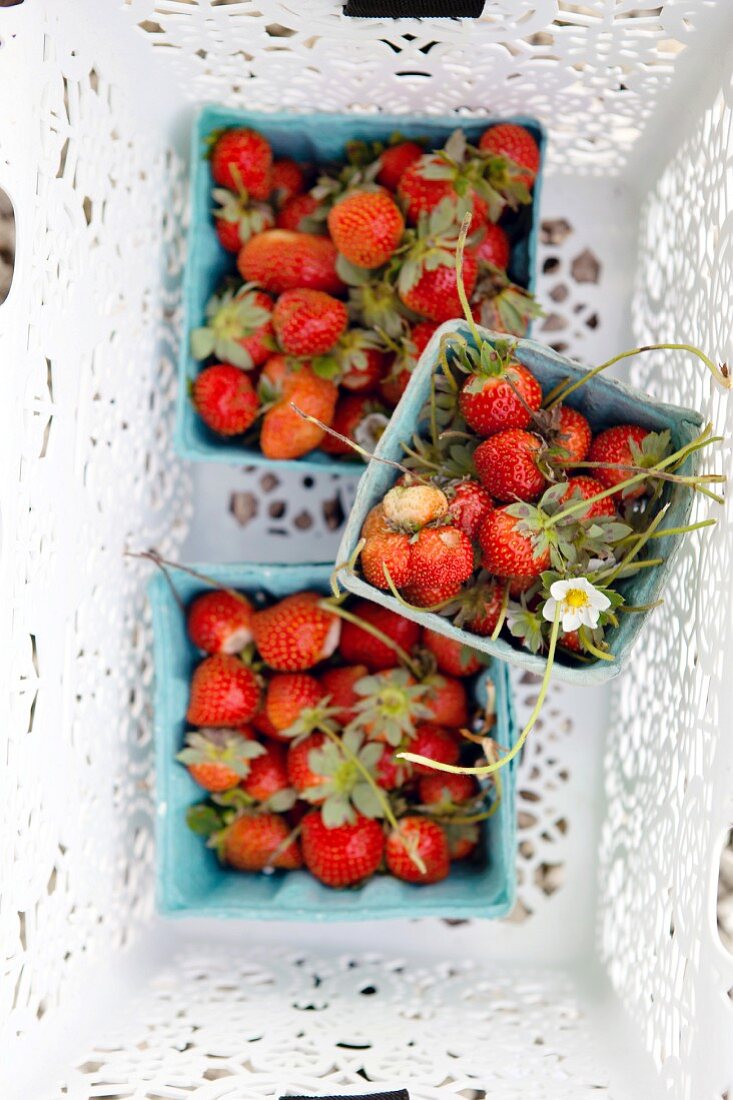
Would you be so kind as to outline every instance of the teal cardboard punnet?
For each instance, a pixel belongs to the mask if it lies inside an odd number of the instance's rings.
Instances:
[[[697,437],[703,418],[695,411],[660,403],[620,382],[599,375],[571,395],[567,403],[583,412],[596,432],[615,424],[636,423],[655,431],[669,430],[675,451]],[[450,321],[437,330],[424,352],[396,409],[376,448],[375,456],[398,461],[404,457],[402,442],[408,442],[419,428],[422,412],[430,393],[432,373],[440,368],[438,360],[441,337],[455,331],[475,344],[468,326],[462,321]],[[496,641],[468,633],[436,613],[408,610],[391,595],[370,585],[355,573],[343,569],[338,575],[343,586],[356,595],[377,602],[421,624],[483,652],[541,675],[547,660],[502,637]],[[621,615],[619,626],[605,633],[614,662],[599,660],[593,663],[572,666],[556,656],[552,674],[557,680],[588,685],[604,682],[616,676],[627,662],[649,612]],[[372,459],[359,484],[353,507],[348,517],[337,556],[339,562],[348,561],[356,550],[365,518],[372,507],[381,501],[398,476],[396,469]],[[627,605],[644,606],[660,598],[676,551],[684,535],[670,535],[654,540],[654,556],[664,558],[663,564],[643,570],[622,584]],[[588,370],[537,342],[521,338],[516,345],[515,357],[535,374],[546,393],[562,380],[581,378]],[[689,520],[693,491],[684,485],[667,485],[662,500],[671,506],[659,530],[683,526]],[[678,471],[688,476],[698,470],[698,454],[692,455]],[[505,340],[507,336],[479,328],[482,338]]]
[[[184,616],[164,576],[156,575],[149,586],[154,628],[155,702],[157,908],[163,915],[301,921],[352,921],[425,916],[498,918],[507,914],[515,901],[516,775],[514,764],[501,770],[503,793],[497,813],[482,825],[481,860],[454,864],[447,880],[431,886],[416,886],[379,874],[360,887],[340,891],[327,888],[305,871],[245,874],[224,868],[202,838],[186,827],[186,809],[206,797],[175,757],[183,743],[190,676],[203,655],[188,640]],[[276,599],[307,588],[328,594],[331,565],[248,565],[204,565],[192,567],[224,585],[250,593],[263,592]],[[494,661],[488,670],[472,679],[474,698],[485,704],[489,677],[496,689],[496,723],[493,734],[500,745],[510,747],[516,743],[516,728],[506,665]],[[174,569],[171,575],[180,598],[185,602],[211,587]]]
[[[212,222],[211,178],[208,161],[204,157],[207,137],[218,128],[240,126],[255,128],[266,136],[278,157],[287,156],[303,162],[320,163],[341,158],[349,140],[386,140],[396,131],[408,138],[427,137],[433,145],[440,145],[460,126],[474,142],[489,125],[501,121],[517,122],[530,130],[540,146],[540,167],[535,181],[533,204],[518,213],[516,227],[509,226],[512,250],[509,272],[515,282],[534,291],[545,132],[536,120],[518,116],[507,119],[464,117],[456,114],[428,117],[345,114],[307,114],[246,112],[206,106],[194,121],[191,140],[190,223],[184,285],[184,318],[179,364],[179,385],[175,442],[178,453],[192,461],[218,461],[236,465],[249,464],[295,468],[307,473],[336,473],[358,476],[364,471],[361,461],[334,458],[316,450],[298,459],[277,461],[266,458],[256,445],[247,447],[213,434],[196,414],[189,395],[190,384],[203,366],[190,355],[189,332],[203,323],[205,305],[225,277],[236,272],[233,256],[222,250]]]

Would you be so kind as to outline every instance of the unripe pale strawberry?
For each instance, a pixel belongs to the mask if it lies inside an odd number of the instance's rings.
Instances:
[[[436,486],[419,484],[417,485],[395,485],[385,496],[383,502],[385,517],[390,524],[402,530],[413,532],[442,517],[448,511],[448,500],[444,492]]]

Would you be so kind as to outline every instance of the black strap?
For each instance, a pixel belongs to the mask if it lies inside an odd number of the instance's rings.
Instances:
[[[344,8],[344,14],[349,17],[363,18],[477,18],[482,14],[485,0],[348,0]]]
[[[318,1098],[298,1096],[287,1096],[281,1097],[281,1100],[409,1100],[409,1095],[406,1089],[396,1091],[364,1094],[357,1096],[351,1096],[347,1097],[339,1096],[318,1097]]]

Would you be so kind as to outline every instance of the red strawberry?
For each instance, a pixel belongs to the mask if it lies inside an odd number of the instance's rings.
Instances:
[[[448,843],[451,862],[467,858],[477,847],[480,836],[478,825],[473,823],[467,824],[455,824],[447,823],[444,827]]]
[[[286,597],[271,607],[255,613],[253,624],[254,641],[263,660],[273,669],[280,671],[304,671],[330,656],[338,646],[341,627],[341,619],[319,606],[323,598],[318,592],[300,592]]]
[[[308,367],[304,367],[285,376],[282,387],[282,398],[264,414],[260,439],[260,448],[266,457],[274,459],[291,459],[300,457],[319,446],[325,435],[325,429],[304,419],[293,409],[290,403],[329,426],[333,419],[338,391],[334,383],[318,376]]]
[[[382,828],[376,820],[359,815],[355,823],[349,823],[330,829],[325,825],[319,811],[313,811],[302,820],[302,839],[303,855],[307,866],[313,875],[326,885],[333,887],[343,887],[357,883],[373,874],[380,865],[384,849],[384,837]]]
[[[370,393],[375,390],[388,368],[389,360],[385,353],[376,343],[376,339],[373,334],[360,329],[351,328],[340,340],[337,350],[338,364],[342,371],[340,385],[350,393]]]
[[[187,611],[187,631],[193,644],[208,653],[222,653],[233,654],[241,652],[252,639],[252,619],[254,612],[251,604],[245,596],[221,589],[204,593],[193,600]]]
[[[580,641],[579,632],[577,631],[561,632],[560,636],[558,640],[558,644],[574,653],[580,653],[584,650]]]
[[[296,195],[284,202],[276,218],[276,226],[281,229],[299,232],[316,232],[322,223],[318,215],[322,209],[320,201],[310,193]]]
[[[274,226],[275,218],[271,207],[265,203],[252,203],[246,191],[234,193],[222,188],[215,188],[211,194],[218,204],[214,211],[214,226],[220,243],[227,251],[238,253],[243,244],[252,236]]]
[[[435,674],[427,678],[424,682],[430,689],[424,699],[424,703],[430,711],[429,721],[437,725],[460,729],[468,724],[468,707],[465,687],[460,679]]]
[[[260,707],[251,720],[253,727],[260,733],[274,740],[280,741],[284,740],[281,733],[272,724],[267,716],[264,706],[264,697],[260,703]]]
[[[237,265],[244,279],[258,284],[268,291],[278,294],[290,289],[306,288],[337,294],[345,289],[336,272],[335,265],[337,254],[335,246],[329,238],[308,233],[298,233],[280,229],[273,229],[257,235],[248,241],[238,255]]]
[[[296,722],[303,710],[316,707],[324,695],[321,686],[314,677],[303,673],[284,673],[270,677],[267,685],[265,701],[265,712],[272,726],[278,731],[286,730]]]
[[[476,798],[480,788],[475,777],[471,775],[439,772],[435,770],[428,775],[423,775],[419,781],[419,798],[422,805],[433,807],[439,806],[444,807],[456,806]]]
[[[339,650],[346,663],[364,663],[371,673],[396,668],[399,662],[395,650],[360,627],[348,621],[343,621]],[[364,600],[358,600],[348,608],[351,613],[367,624],[376,628],[408,653],[418,641],[420,630],[419,626],[388,609]]]
[[[513,575],[507,578],[503,579],[508,586],[508,594],[513,598],[517,598],[537,583],[537,576],[531,576]]]
[[[322,785],[325,777],[311,768],[311,753],[324,745],[326,738],[324,734],[316,731],[301,739],[291,744],[287,752],[287,773],[289,783],[299,794],[314,804],[320,804],[326,800],[326,792],[317,797],[311,796],[313,789]]]
[[[257,710],[260,696],[260,688],[254,673],[239,658],[225,654],[215,654],[204,659],[195,669],[191,684],[188,708],[186,714],[187,720],[197,726],[228,728],[236,728],[248,723]]]
[[[567,500],[573,493],[578,494],[584,499],[588,499],[604,491],[606,487],[597,479],[585,476],[569,477],[567,484],[568,488],[566,495],[563,499]],[[613,517],[616,513],[612,497],[606,497],[590,505],[587,511],[576,514],[578,518],[588,519],[606,516]]]
[[[358,267],[370,269],[380,267],[390,259],[400,244],[404,230],[404,220],[401,212],[390,195],[383,191],[365,191],[353,190],[333,206],[328,216],[328,228],[337,249],[348,261]]]
[[[480,242],[476,247],[476,254],[480,264],[488,264],[502,271],[506,270],[510,257],[510,244],[506,233],[500,225],[488,221],[485,227],[484,234]]]
[[[303,192],[305,187],[305,174],[301,166],[291,159],[283,158],[274,161],[270,175],[271,194],[276,204],[280,206]]]
[[[385,745],[383,751],[376,768],[376,779],[378,786],[385,790],[391,791],[403,787],[411,777],[412,768],[409,762],[399,760],[395,757],[394,750],[390,745]]]
[[[177,760],[185,765],[194,781],[209,792],[218,793],[235,788],[248,773],[253,759],[263,751],[261,746],[256,743],[253,731],[247,726],[235,730],[207,729],[189,732],[186,737],[186,748],[176,755]]]
[[[422,638],[423,643],[436,659],[438,667],[441,671],[451,676],[463,677],[473,675],[483,667],[479,655],[474,651],[460,642],[445,636],[435,631],[424,628]]]
[[[428,178],[428,174],[445,168],[445,162],[439,157],[433,154],[425,154],[406,169],[401,176],[398,188],[398,197],[409,222],[416,225],[421,215],[433,213],[442,201],[449,200],[457,203],[460,197],[455,185],[460,172],[456,171],[452,178]],[[472,226],[475,229],[487,219],[487,203],[474,191],[470,191],[471,198]]]
[[[446,878],[450,870],[450,858],[447,838],[445,832],[438,823],[417,815],[411,815],[401,819],[398,824],[398,830],[393,830],[388,837],[385,848],[387,867],[394,876],[407,882],[419,884],[434,884]],[[410,857],[411,849],[419,856],[425,867],[424,873]]]
[[[662,458],[667,450],[667,442],[664,437],[664,433],[658,434],[637,425],[619,425],[601,432],[593,440],[588,455],[589,461],[626,466],[648,466]],[[607,488],[611,488],[633,476],[633,471],[600,467],[594,470],[595,477]],[[644,481],[627,490],[614,495],[630,500],[636,499],[648,491],[648,486]]]
[[[248,774],[241,782],[241,786],[248,795],[259,802],[266,802],[281,791],[289,788],[289,782],[286,761],[286,750],[284,746],[275,742],[271,742],[263,747],[264,751],[253,759]]]
[[[457,287],[457,273],[454,262],[444,262],[432,269],[422,264],[417,278],[413,283],[409,276],[403,280],[401,271],[399,292],[402,301],[411,310],[439,323],[462,315],[462,308]],[[467,296],[470,297],[476,282],[478,267],[475,251],[468,247],[464,252],[463,267],[463,279]]]
[[[452,496],[449,492],[449,502],[448,515],[455,526],[466,534],[473,542],[476,538],[478,531],[483,521],[493,508],[493,502],[487,490],[477,482],[472,480],[463,480],[452,486]]]
[[[403,342],[403,349],[395,356],[389,376],[383,380],[380,389],[382,394],[389,404],[393,406],[397,404],[409,381],[411,375],[422,353],[439,326],[438,322],[428,321],[419,322],[413,326],[408,337]]]
[[[487,437],[499,431],[511,428],[527,428],[531,420],[531,411],[539,410],[543,397],[540,385],[528,369],[518,362],[507,364],[497,363],[494,374],[473,374],[464,383],[459,398],[460,411],[469,426],[480,436]]]
[[[411,547],[408,533],[390,531],[386,533],[374,535],[366,540],[360,555],[361,568],[366,581],[376,587],[386,590],[390,587],[385,567],[394,585],[399,588],[406,586],[411,580]]]
[[[383,503],[381,502],[371,508],[364,522],[361,533],[363,538],[369,538],[373,535],[389,533],[392,529],[389,525],[386,517]]]
[[[238,252],[242,246],[242,241],[240,237],[239,225],[238,221],[230,221],[223,218],[215,218],[215,230],[220,243],[225,250],[231,252]]]
[[[557,447],[562,448],[567,458],[579,463],[585,459],[591,444],[592,433],[588,420],[578,411],[568,406],[563,405],[559,410],[559,423],[556,436],[553,432],[552,442]]]
[[[236,292],[229,290],[220,295],[214,295],[207,304],[205,312],[206,324],[192,331],[190,341],[192,355],[200,361],[212,355],[246,370],[263,363],[272,354],[273,340],[272,314],[273,304],[272,299],[261,291],[244,285]]]
[[[422,157],[423,149],[416,142],[404,141],[390,147],[383,152],[379,159],[380,168],[376,178],[378,183],[392,191],[397,190],[401,178],[404,173],[411,165]]]
[[[223,845],[223,861],[240,871],[261,871],[269,867],[294,871],[302,866],[301,853],[296,839],[287,844],[291,829],[285,819],[277,814],[269,813],[246,814],[236,819],[226,830]]]
[[[464,589],[460,596],[460,609],[454,620],[455,625],[463,627],[472,633],[482,636],[489,636],[494,632],[502,611],[504,596],[504,584],[492,579],[488,580],[481,580]],[[534,577],[530,580],[534,584]]]
[[[549,548],[535,555],[531,536],[518,530],[519,519],[508,512],[506,507],[501,507],[490,514],[484,522],[479,533],[479,540],[483,555],[483,565],[489,572],[501,577],[528,577],[537,576],[548,568],[550,564]]]
[[[542,440],[535,435],[521,429],[508,429],[497,433],[482,442],[475,450],[473,459],[480,480],[491,496],[502,502],[510,502],[516,500],[532,501],[539,497],[546,483],[545,476],[538,467],[537,460],[543,448]]]
[[[253,129],[227,129],[219,135],[214,135],[216,139],[210,154],[210,164],[212,176],[216,183],[233,191],[245,189],[253,199],[264,200],[269,196],[271,184],[272,151],[267,139]]]
[[[428,594],[432,602],[441,602],[454,596],[473,571],[474,556],[471,539],[456,527],[445,525],[437,528],[426,527],[419,531],[411,544],[409,568],[410,577],[409,590],[409,599],[421,606],[432,606],[427,601]],[[436,593],[443,593],[438,601],[434,600]]]
[[[410,751],[416,754],[437,762],[452,765],[457,765],[460,753],[460,741],[454,732],[429,723],[423,723],[416,728],[415,735],[409,744]],[[423,764],[413,764],[414,771],[420,775],[434,775],[435,769]]]
[[[353,688],[356,683],[368,675],[368,670],[366,664],[357,664],[351,666],[339,667],[326,670],[320,677],[320,682],[322,694],[329,697],[328,706],[337,710],[334,719],[340,724],[345,726],[354,716],[354,708],[360,697]]]
[[[227,364],[214,364],[201,372],[193,383],[192,399],[199,416],[211,430],[221,435],[232,436],[245,432],[255,420],[259,404],[257,395],[247,374],[237,367]]]
[[[385,407],[371,394],[351,394],[339,397],[331,427],[348,439],[355,439],[360,427],[367,418],[375,414],[381,414],[386,423]],[[345,443],[331,435],[326,434],[320,445],[320,449],[331,455],[354,455],[353,450]],[[380,422],[375,417],[375,428]]]
[[[486,129],[479,140],[479,148],[484,152],[505,157],[528,171],[512,173],[517,180],[532,188],[536,174],[539,168],[540,158],[539,148],[532,134],[522,126],[509,123],[503,123]]]
[[[283,293],[278,300],[273,311],[273,324],[280,346],[287,354],[304,357],[311,357],[323,354],[330,350],[345,331],[348,323],[348,314],[344,304],[324,292],[310,289],[293,289]]]

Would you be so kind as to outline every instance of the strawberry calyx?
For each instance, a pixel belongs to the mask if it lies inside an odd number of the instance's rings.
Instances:
[[[341,263],[342,258],[339,254],[336,265],[339,276],[350,288],[348,308],[351,318],[354,322],[394,340],[398,340],[404,335],[407,321],[416,321],[418,316],[406,307],[398,295],[394,278],[386,270],[377,276],[372,272]]]
[[[456,268],[456,256],[462,220],[467,213],[470,203],[465,199],[454,200],[448,197],[440,201],[432,211],[420,214],[416,228],[405,231],[404,243],[393,259],[391,268],[397,271],[397,288],[404,297],[419,281],[424,273],[434,271],[441,267]]]
[[[321,377],[335,381],[352,371],[367,371],[369,364],[367,351],[372,350],[383,352],[386,346],[378,333],[358,328],[350,328],[340,338],[336,345],[327,353],[313,358],[311,362],[313,371]]]
[[[221,808],[234,811],[234,816],[242,816],[245,812],[262,811],[281,813],[288,811],[294,806],[298,796],[293,787],[282,787],[264,800],[258,800],[241,788],[234,788],[228,791],[212,795],[212,800]],[[233,815],[230,820],[234,819]]]
[[[493,331],[502,332],[519,337],[525,336],[532,321],[544,315],[543,309],[529,291],[512,282],[504,271],[486,264],[481,264],[485,269],[477,283],[472,298],[472,304],[478,307],[478,319],[480,324]]]
[[[423,702],[429,690],[427,685],[416,683],[414,677],[405,669],[397,668],[365,677],[354,684],[354,690],[361,698],[354,708],[356,715],[347,728],[363,730],[368,738],[383,740],[395,748],[406,738],[410,739],[420,721],[429,718],[431,711]]]
[[[355,822],[358,814],[372,818],[385,817],[384,796],[378,795],[376,783],[376,769],[383,751],[381,744],[367,742],[363,734],[355,729],[347,729],[340,739],[334,736],[308,753],[308,766],[313,774],[322,778],[322,782],[302,792],[305,799],[321,804],[321,815],[328,829]]]
[[[221,294],[212,296],[205,307],[206,324],[191,331],[191,350],[195,359],[202,360],[214,355],[221,361],[250,371],[254,364],[251,354],[240,343],[271,322],[271,313],[256,302],[256,295],[262,293],[252,284],[245,284],[236,290],[228,289]],[[276,346],[272,340],[273,351]]]
[[[264,753],[264,747],[255,740],[248,740],[232,731],[224,729],[204,729],[186,733],[185,743],[186,747],[176,755],[176,760],[187,766],[205,764],[219,764],[229,769],[242,779],[249,774],[251,760]]]
[[[272,211],[268,204],[259,202],[252,202],[245,188],[235,192],[225,188],[213,188],[212,197],[218,205],[211,211],[216,220],[238,225],[239,237],[242,244],[258,233],[262,232],[273,225]]]

